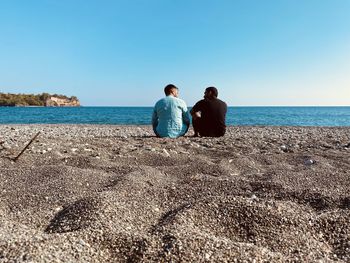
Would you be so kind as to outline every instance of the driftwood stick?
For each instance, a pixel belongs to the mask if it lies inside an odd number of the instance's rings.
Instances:
[[[39,131],[30,141],[23,149],[13,160],[16,162],[18,159],[30,145],[37,137],[40,133]]]

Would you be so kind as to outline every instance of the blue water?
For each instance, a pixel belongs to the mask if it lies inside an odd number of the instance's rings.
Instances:
[[[36,123],[47,124],[121,124],[150,125],[151,121],[152,107],[70,107],[66,108],[52,107],[0,107],[0,124],[32,124]],[[350,107],[229,107],[226,121],[228,125],[255,125],[286,126],[350,126]]]

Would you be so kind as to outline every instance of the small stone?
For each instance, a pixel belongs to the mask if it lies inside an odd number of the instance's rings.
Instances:
[[[171,157],[170,156],[169,152],[165,149],[163,149],[163,151],[167,157]]]
[[[257,202],[258,198],[254,193],[251,197],[252,200],[256,200]]]
[[[8,143],[4,142],[2,145],[2,148],[5,149],[11,149],[11,147]]]
[[[306,159],[304,163],[306,164],[304,165],[310,165],[315,164],[315,161],[311,159],[307,159],[307,161]]]
[[[285,145],[283,145],[279,148],[284,152],[288,151],[288,147]]]
[[[80,239],[79,242],[80,245],[85,246],[86,246],[86,242],[85,244],[84,240]]]

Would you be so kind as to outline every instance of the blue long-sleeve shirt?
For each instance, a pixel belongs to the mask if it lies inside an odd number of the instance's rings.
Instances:
[[[152,123],[153,129],[156,134],[161,137],[166,137],[175,138],[184,135],[188,130],[190,123],[190,119],[188,109],[185,102],[181,99],[175,97],[171,95],[166,97],[159,100],[155,105],[153,111],[152,119]]]

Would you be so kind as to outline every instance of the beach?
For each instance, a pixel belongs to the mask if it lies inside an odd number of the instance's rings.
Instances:
[[[86,125],[3,125],[0,130],[0,262],[350,262],[350,127],[318,127],[228,126],[226,136],[218,138],[194,138],[192,129],[185,137],[174,139],[155,137],[150,126]],[[17,161],[13,160],[38,131],[38,136]]]

